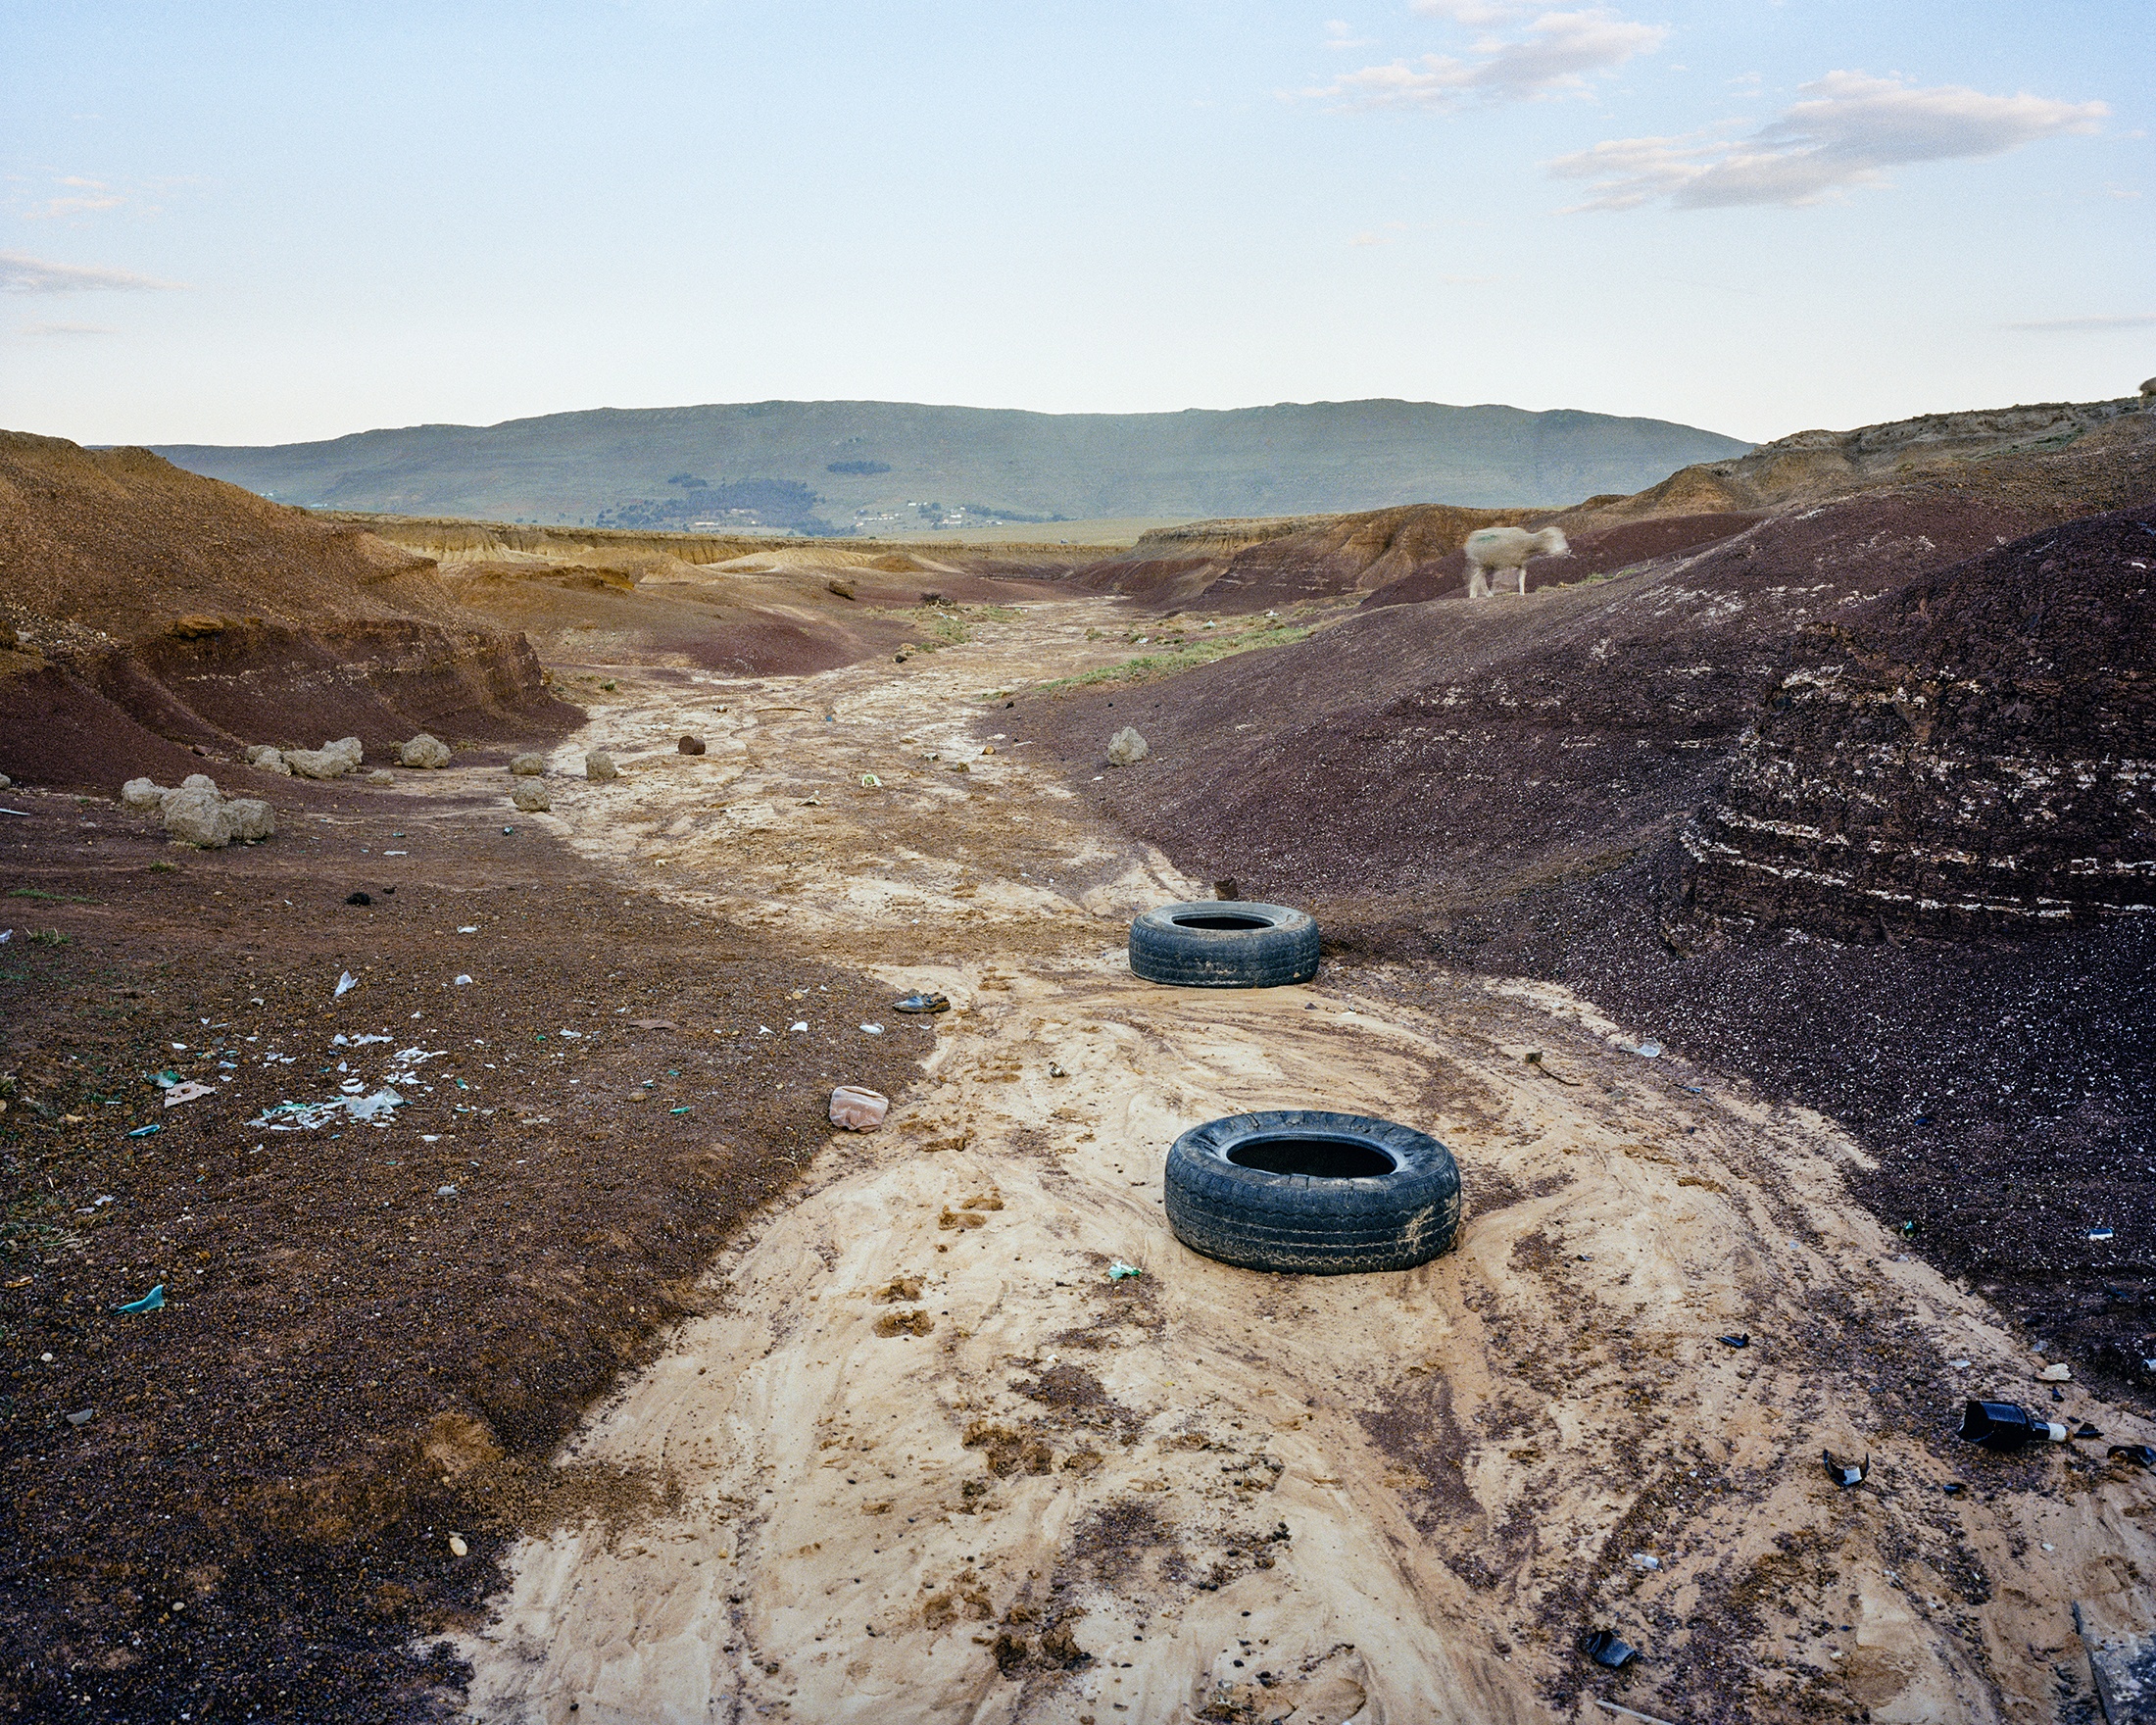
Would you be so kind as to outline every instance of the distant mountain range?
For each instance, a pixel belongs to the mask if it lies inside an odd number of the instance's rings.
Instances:
[[[431,425],[369,431],[323,442],[263,447],[166,445],[156,451],[177,465],[286,502],[318,508],[562,524],[874,533],[1009,521],[1149,518],[1168,519],[1348,512],[1417,501],[1488,506],[1572,503],[1592,494],[1638,492],[1687,465],[1743,454],[1745,442],[1670,421],[1586,413],[1374,400],[1140,415],[1068,415],[876,402],[781,402],[560,414],[485,426]]]

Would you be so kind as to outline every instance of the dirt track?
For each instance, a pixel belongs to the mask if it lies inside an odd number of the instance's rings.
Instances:
[[[556,754],[561,767],[608,746],[628,769],[615,784],[562,786],[551,820],[590,859],[821,958],[953,998],[925,1074],[880,1134],[839,1141],[797,1194],[737,1239],[710,1272],[712,1308],[590,1421],[572,1453],[654,1475],[664,1509],[526,1541],[495,1625],[464,1642],[481,1718],[616,1723],[666,1719],[1507,1721],[1580,1716],[1591,1693],[1669,1720],[2078,1718],[2088,1690],[2068,1607],[2088,1601],[2091,1627],[2148,1619],[2146,1485],[2087,1442],[2017,1461],[1978,1455],[1951,1435],[1963,1394],[2037,1401],[2036,1360],[1976,1301],[1906,1256],[1843,1186],[1858,1154],[1830,1121],[1761,1106],[1712,1073],[1631,1053],[1631,1036],[1552,986],[1502,991],[1462,978],[1438,1010],[1399,1003],[1385,969],[1327,969],[1313,988],[1216,996],[1134,982],[1120,957],[1127,916],[1151,902],[1201,893],[1159,857],[1089,828],[1071,792],[999,736],[1000,690],[1117,658],[1106,602],[1043,603],[929,658],[753,683],[618,669],[614,706]],[[1216,1114],[1268,1106],[1329,1106],[1388,1115],[1436,1132],[1461,1158],[1469,1208],[1457,1252],[1406,1275],[1293,1281],[1223,1267],[1180,1249],[1160,1212],[1160,1155],[1179,1130]],[[1605,1625],[1646,1650],[1638,1668],[1612,1679],[1575,1652],[1580,1634]],[[2070,1385],[2055,1416],[2093,1419],[2114,1443],[2156,1437]],[[1873,1461],[1866,1485],[1839,1492],[1820,1467],[1822,1447]],[[709,739],[701,759],[672,752],[684,730]],[[1146,1273],[1109,1284],[1115,1257]]]

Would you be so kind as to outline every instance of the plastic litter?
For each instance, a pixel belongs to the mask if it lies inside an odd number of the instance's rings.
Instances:
[[[2124,1445],[2111,1447],[2108,1452],[2108,1458],[2122,1460],[2145,1469],[2156,1468],[2156,1449],[2146,1445]]]
[[[1955,1481],[1949,1481],[1941,1484],[1940,1489],[1943,1494],[1950,1496],[1958,1495],[1963,1490],[1961,1482]]]
[[[1119,1259],[1111,1262],[1106,1271],[1106,1278],[1112,1283],[1140,1277],[1144,1274],[1142,1268]]]
[[[350,906],[370,906],[373,902],[371,896],[364,891],[355,891],[347,896],[345,903]]]
[[[1749,1338],[1748,1333],[1723,1335],[1717,1338],[1723,1344],[1734,1349],[1744,1349],[1749,1347]]]
[[[457,1195],[458,1189],[454,1184],[446,1184],[436,1188],[435,1197],[445,1197]]]
[[[2030,1410],[2016,1404],[1968,1401],[1958,1435],[1964,1440],[1996,1453],[2011,1454],[2032,1443],[2043,1441],[2064,1442],[2068,1434],[2065,1425],[2038,1420]]]
[[[117,1305],[111,1308],[119,1313],[131,1315],[148,1313],[162,1309],[166,1304],[164,1283],[157,1285],[147,1294],[134,1302]]]
[[[1645,1552],[1634,1552],[1632,1558],[1633,1564],[1643,1571],[1657,1571],[1661,1567],[1660,1558]]]
[[[247,1124],[271,1130],[316,1129],[336,1120],[341,1113],[357,1120],[386,1123],[390,1113],[407,1100],[393,1089],[385,1087],[370,1094],[341,1096],[318,1103],[284,1102],[267,1109]]]
[[[2081,1440],[2099,1438],[2104,1435],[2101,1430],[2089,1422],[2083,1421],[2078,1427],[2073,1435],[2076,1439]]]
[[[143,1138],[158,1133],[162,1129],[160,1123],[151,1123],[128,1131],[125,1135],[131,1138]]]
[[[190,1081],[176,1084],[165,1090],[163,1106],[168,1109],[204,1097],[217,1094],[214,1087],[197,1082]]]
[[[1663,1052],[1660,1043],[1652,1041],[1647,1041],[1639,1045],[1636,1052],[1642,1058],[1652,1059],[1659,1058]]]
[[[333,991],[333,998],[337,998],[357,985],[357,979],[348,971],[342,971]]]
[[[630,1020],[631,1027],[642,1030],[672,1029],[678,1028],[674,1021],[662,1018],[639,1018]]]
[[[832,1091],[828,1109],[831,1122],[850,1131],[863,1132],[874,1131],[884,1122],[890,1105],[888,1097],[865,1087],[840,1085]]]
[[[1870,1463],[1869,1454],[1861,1464],[1848,1463],[1838,1459],[1831,1451],[1822,1451],[1822,1457],[1827,1473],[1841,1488],[1846,1489],[1862,1483],[1867,1475]]]
[[[447,1543],[451,1553],[460,1558],[468,1555],[468,1546],[461,1535],[453,1532],[448,1536]]]
[[[1610,1629],[1598,1629],[1586,1636],[1581,1645],[1581,1651],[1597,1663],[1612,1670],[1621,1668],[1639,1656],[1638,1650],[1622,1640]]]
[[[2037,1381],[2049,1383],[2060,1383],[2072,1381],[2071,1367],[2066,1362],[2058,1362],[2043,1367],[2037,1374]]]
[[[668,1110],[671,1115],[685,1115],[692,1111],[690,1107],[685,1106],[675,1108]]]
[[[894,1003],[893,1010],[910,1013],[938,1013],[949,1010],[950,1003],[947,997],[940,993],[915,993]]]
[[[2107,1241],[2114,1238],[2114,1230],[2108,1227],[2088,1230],[2086,1238],[2091,1241]]]
[[[878,776],[871,772],[863,772],[860,776],[860,785],[865,788],[880,788],[882,782]]]
[[[470,975],[461,973],[454,978],[454,985],[463,986],[471,984],[472,980]]]
[[[68,1423],[78,1428],[87,1424],[94,1417],[94,1408],[87,1407],[68,1413],[65,1417]]]

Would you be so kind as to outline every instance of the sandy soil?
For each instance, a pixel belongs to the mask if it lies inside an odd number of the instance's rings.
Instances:
[[[2104,1622],[2147,1621],[2146,1484],[2086,1442],[2009,1461],[1954,1442],[1963,1394],[2038,1401],[2037,1361],[1982,1302],[1908,1257],[1845,1189],[1861,1155],[1830,1120],[1762,1105],[1715,1073],[1634,1053],[1632,1037],[1552,985],[1418,984],[1412,1005],[1390,971],[1330,965],[1313,987],[1245,995],[1159,990],[1128,976],[1123,924],[1146,904],[1201,893],[1158,856],[1092,825],[1070,790],[999,734],[1000,689],[1120,657],[1105,601],[1039,603],[933,656],[759,682],[618,669],[614,699],[555,762],[608,746],[626,768],[612,785],[559,784],[551,821],[589,859],[724,917],[767,925],[805,953],[953,998],[925,1070],[880,1134],[839,1139],[796,1194],[736,1239],[710,1271],[710,1304],[557,1458],[655,1475],[661,1508],[527,1539],[492,1624],[463,1641],[480,1719],[597,1722],[709,1719],[1491,1721],[1607,1716],[1593,1696],[1665,1719],[2031,1720],[2092,1717],[2070,1604]],[[1410,1274],[1295,1280],[1226,1268],[1179,1248],[1160,1210],[1161,1153],[1181,1129],[1228,1111],[1280,1105],[1367,1110],[1436,1132],[1461,1159],[1468,1211],[1456,1252]],[[2138,1443],[2153,1431],[2069,1385],[2052,1412]],[[1575,1651],[1599,1626],[1645,1650],[1614,1678]],[[1828,1481],[1822,1448],[1871,1462],[1854,1491]]]

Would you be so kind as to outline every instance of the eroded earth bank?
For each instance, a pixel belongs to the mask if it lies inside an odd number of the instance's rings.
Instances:
[[[556,1457],[645,1482],[634,1508],[563,1521],[517,1545],[488,1621],[463,1637],[470,1712],[486,1720],[1407,1721],[1606,1717],[1595,1697],[1666,1720],[2085,1718],[2093,1701],[2074,1613],[2092,1637],[2147,1621],[2146,1479],[2105,1455],[2156,1426],[2071,1384],[2049,1401],[2028,1340],[1918,1258],[1849,1195],[1865,1157],[1830,1119],[1764,1102],[1717,1071],[1637,1052],[1643,1027],[1610,1022],[1558,987],[1331,961],[1313,986],[1249,994],[1166,991],[1131,978],[1122,956],[1126,919],[1150,904],[1211,890],[1109,828],[1011,732],[1004,692],[1087,670],[1128,651],[1109,600],[1069,597],[1013,607],[931,657],[758,680],[630,667],[580,666],[592,721],[553,753],[559,772],[605,747],[625,768],[612,784],[558,781],[550,824],[595,867],[722,922],[761,926],[810,961],[950,995],[931,1054],[878,1134],[835,1137],[800,1186],[730,1240],[679,1327]],[[1383,1114],[1437,1133],[1462,1162],[1468,1210],[1456,1251],[1409,1274],[1289,1280],[1217,1265],[1177,1246],[1161,1213],[1161,1156],[1186,1126],[1243,1109],[1310,1106]],[[1956,1443],[1959,1402],[1977,1393],[2027,1401],[2106,1435],[2009,1460]],[[813,1038],[868,1053],[905,1022],[884,1011],[841,1023],[811,990],[754,1028],[719,1011],[687,1033]],[[1577,1651],[1591,1629],[1612,1628],[1644,1655],[1613,1677]],[[1828,1478],[1821,1451],[1870,1464],[1852,1490]]]

